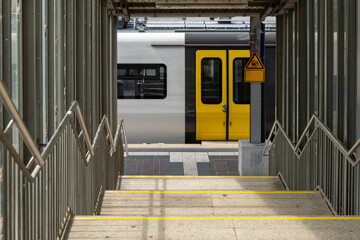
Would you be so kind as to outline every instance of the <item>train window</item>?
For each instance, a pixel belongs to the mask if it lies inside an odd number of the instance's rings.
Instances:
[[[222,102],[222,62],[220,58],[204,58],[201,62],[201,99],[202,103],[207,104],[218,104]]]
[[[164,99],[167,94],[167,84],[166,73],[167,67],[163,64],[118,64],[117,79],[117,83],[118,99]]]
[[[233,70],[234,68],[233,77],[233,102],[236,104],[250,104],[250,84],[244,82],[244,71],[246,64],[248,61],[248,59],[240,58],[236,58],[233,62]]]

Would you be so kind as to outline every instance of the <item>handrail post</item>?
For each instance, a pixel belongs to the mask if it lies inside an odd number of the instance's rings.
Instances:
[[[116,152],[116,148],[114,144],[114,142],[111,131],[108,119],[107,117],[105,122],[106,126],[109,136],[112,149],[113,152]]]
[[[125,124],[123,118],[121,121],[121,128],[122,130],[121,135],[123,136],[124,140],[125,149],[124,153],[124,157],[128,157],[129,153],[128,152],[128,146],[126,133],[125,128]]]
[[[360,146],[360,138],[353,146],[350,150],[349,149],[348,156],[349,156],[353,153],[354,153],[356,149]]]
[[[264,157],[266,154],[266,149],[268,148],[269,144],[271,138],[274,133],[276,127],[278,123],[279,122],[275,121],[272,127],[269,135],[266,141],[266,143],[263,151],[262,154]]]
[[[315,114],[313,115],[312,116],[309,122],[305,128],[295,147],[295,152],[299,147],[299,146],[301,143],[303,139],[306,135],[306,134],[311,126],[315,118],[316,119],[317,119]]]
[[[89,137],[85,123],[81,112],[80,109],[79,105],[77,103],[76,110],[77,116],[79,120],[79,122],[84,133],[85,140],[88,147],[89,151],[92,157],[94,155],[94,151],[92,147],[91,141]]]

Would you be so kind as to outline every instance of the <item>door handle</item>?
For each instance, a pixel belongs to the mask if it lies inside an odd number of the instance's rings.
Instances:
[[[228,105],[224,104],[221,106],[223,107],[222,111],[225,112],[227,111],[227,106]]]

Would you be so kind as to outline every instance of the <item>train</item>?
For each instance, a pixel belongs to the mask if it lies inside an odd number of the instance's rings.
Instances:
[[[250,139],[250,84],[244,82],[244,68],[250,56],[250,36],[248,31],[190,31],[186,32],[168,31],[151,31],[143,32],[118,30],[117,37],[117,109],[118,119],[124,119],[126,124],[128,143],[197,143],[208,140],[223,141],[245,139]],[[275,43],[276,32],[266,32],[265,37],[265,56],[266,80],[264,86],[264,136],[274,121]]]

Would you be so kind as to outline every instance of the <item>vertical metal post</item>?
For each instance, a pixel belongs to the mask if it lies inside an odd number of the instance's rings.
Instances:
[[[283,15],[282,18],[282,57],[281,61],[282,69],[282,80],[281,78],[282,83],[282,87],[281,92],[283,101],[282,102],[282,112],[281,121],[284,128],[286,131],[287,125],[288,127],[287,120],[287,90],[286,92],[287,83],[286,79],[287,73],[287,31],[288,33],[287,24],[287,19],[286,15]]]
[[[356,26],[356,5],[357,1],[348,1],[346,6],[348,15],[346,15],[348,27],[347,28],[347,42],[348,49],[346,49],[347,53],[347,63],[348,69],[346,69],[348,78],[347,91],[348,95],[346,105],[347,103],[347,121],[345,122],[347,126],[347,138],[348,148],[354,145],[357,139],[356,136],[356,126],[360,124],[359,122],[356,122],[356,101],[357,95],[356,80],[357,82],[356,73],[357,69],[356,62],[357,58],[356,53],[357,52],[352,49],[356,49],[356,36],[358,29]]]
[[[295,102],[294,123],[295,121],[294,132],[294,141],[296,142],[299,138],[301,134],[299,131],[299,99],[299,83],[300,85],[299,78],[299,66],[300,50],[299,46],[300,42],[299,43],[300,27],[300,2],[298,2],[294,11],[295,14],[294,19],[295,26],[294,39],[295,43],[294,54],[294,73],[295,85],[294,90]]]
[[[66,53],[65,63],[66,75],[66,108],[69,108],[71,104],[75,99],[76,86],[75,85],[75,68],[74,64],[75,54],[74,55],[75,49],[74,50],[75,42],[75,30],[74,26],[75,21],[74,14],[74,5],[75,5],[74,1],[67,0],[66,5],[66,35],[65,45]]]
[[[261,137],[262,133],[262,100],[261,87],[261,83],[251,83],[250,117],[250,143],[259,143],[263,142]],[[260,16],[254,16],[250,18],[250,41],[251,55],[254,51],[260,56],[260,49],[261,23]]]
[[[64,14],[63,1],[55,1],[54,18],[55,16],[55,54],[54,58],[55,64],[54,68],[55,78],[55,85],[54,92],[57,92],[55,101],[56,105],[57,114],[55,120],[56,127],[58,126],[65,113],[65,95],[64,72],[64,57],[66,49],[64,49]]]
[[[337,124],[338,128],[338,135],[337,135],[340,141],[344,142],[344,114],[345,116],[344,107],[344,60],[344,53],[343,49],[344,45],[344,30],[343,21],[344,15],[343,10],[342,1],[338,1],[338,34],[337,32],[338,39],[337,37],[338,43],[338,64],[338,84],[337,88],[338,90],[337,94],[338,98],[337,97],[338,105],[338,120]]]
[[[295,80],[293,75],[294,73],[294,44],[295,46],[294,37],[294,18],[295,12],[291,10],[287,15],[287,54],[286,52],[287,60],[287,73],[286,78],[287,84],[286,88],[287,94],[287,107],[286,111],[287,119],[287,125],[286,130],[288,135],[293,142],[294,140],[294,110],[295,112],[294,106],[294,102],[295,98],[294,93],[294,86]]]
[[[112,67],[111,80],[110,78],[112,89],[112,98],[111,100],[113,103],[111,111],[112,111],[111,121],[112,121],[111,127],[113,136],[115,136],[117,123],[117,21],[118,17],[112,17],[112,23],[113,21],[112,28],[112,43],[111,47],[112,51],[111,57],[112,55]]]
[[[314,54],[314,49],[313,45],[314,45],[313,41],[314,37],[314,29],[313,31],[314,25],[313,3],[313,1],[311,0],[307,0],[307,7],[306,5],[307,13],[307,23],[306,27],[307,37],[307,46],[311,46],[307,48],[307,66],[306,64],[307,72],[307,92],[307,112],[306,121],[308,122],[313,114],[314,112],[314,92],[313,88],[314,70],[313,64]]]
[[[41,0],[41,24],[40,22],[41,30],[41,38],[40,42],[41,46],[41,73],[39,77],[41,82],[41,94],[39,95],[41,100],[41,105],[40,107],[42,116],[41,120],[42,124],[40,127],[42,131],[42,134],[38,136],[40,136],[42,142],[47,142],[48,127],[47,129],[48,123],[48,113],[49,115],[48,106],[48,49],[48,45],[49,31],[48,24],[49,26],[48,15],[48,0]]]
[[[26,77],[26,81],[24,81],[24,87],[26,90],[23,95],[24,101],[24,116],[23,114],[24,121],[29,130],[29,132],[34,139],[38,138],[37,137],[37,127],[39,120],[35,118],[39,116],[36,105],[37,103],[37,98],[36,89],[38,88],[38,84],[36,71],[38,64],[38,60],[36,49],[38,49],[36,42],[37,25],[36,16],[38,16],[35,12],[35,2],[31,1],[25,1],[22,6],[23,6],[23,20],[24,31],[23,35],[24,39],[24,46],[23,50],[24,62],[23,72]]]
[[[52,136],[55,131],[55,118],[56,114],[55,101],[55,97],[56,93],[54,90],[55,88],[54,83],[55,79],[54,74],[55,69],[54,66],[54,56],[55,48],[54,50],[55,34],[54,27],[55,23],[54,18],[54,0],[49,0],[47,3],[47,14],[48,18],[47,25],[47,31],[46,33],[48,37],[47,42],[48,46],[47,47],[47,51],[48,55],[46,60],[47,68],[47,76],[48,78],[44,80],[48,85],[46,89],[47,91],[47,97],[48,117],[47,121],[48,123],[47,127],[48,131],[48,139]]]
[[[75,30],[76,40],[75,49],[76,57],[75,62],[76,60],[76,99],[79,103],[80,109],[85,109],[85,82],[85,57],[84,53],[85,39],[84,41],[85,35],[85,25],[84,27],[85,22],[84,18],[85,10],[85,1],[76,1],[76,8],[75,12],[76,18],[76,32]],[[85,117],[85,121],[88,117],[84,111]]]
[[[93,73],[92,71],[91,80],[91,100],[92,112],[91,116],[92,122],[92,127],[90,130],[90,134],[91,138],[93,138],[95,134],[96,130],[96,126],[100,123],[97,117],[97,110],[98,112],[97,103],[98,102],[97,95],[97,91],[96,82],[99,81],[98,74],[98,70],[97,66],[98,62],[97,56],[98,56],[97,52],[97,48],[98,42],[97,43],[98,29],[98,20],[97,11],[98,13],[97,1],[92,1],[91,4],[92,4],[91,19],[92,32],[91,37],[91,47],[92,57],[91,66]]]
[[[357,82],[355,83],[357,91],[356,96],[357,96],[356,103],[356,121],[354,122],[359,123],[360,121],[360,32],[359,30],[355,33],[357,34],[356,39],[356,50],[357,48],[356,61],[357,66],[356,69],[357,69],[356,76]],[[360,3],[357,2],[356,5],[357,12],[356,15],[356,29],[360,29]],[[356,139],[360,139],[360,124],[356,124]],[[357,154],[360,156],[360,148],[358,148]],[[358,186],[360,186],[360,178],[359,176],[358,182]],[[360,174],[360,167],[358,167],[359,171],[358,171]],[[360,195],[360,190],[359,192],[359,197]]]
[[[283,116],[283,109],[282,105],[284,100],[282,96],[283,86],[282,82],[283,76],[283,63],[282,65],[283,53],[282,49],[283,43],[283,16],[278,16],[276,19],[276,40],[277,38],[276,44],[277,42],[276,51],[276,70],[275,91],[275,97],[276,95],[275,104],[275,119],[279,120],[283,125],[282,114]]]
[[[101,58],[101,72],[102,70],[101,81],[100,85],[101,87],[101,93],[102,111],[102,115],[107,114],[109,114],[109,99],[108,95],[109,85],[109,50],[109,22],[108,11],[106,1],[102,1],[101,8],[101,20],[102,24],[101,29],[101,43],[102,47]]]
[[[91,98],[92,98],[91,94],[92,81],[92,77],[94,69],[92,69],[91,65],[93,53],[92,54],[91,43],[92,38],[91,38],[93,26],[91,23],[92,9],[91,1],[85,1],[85,10],[84,17],[85,21],[84,30],[85,28],[84,35],[84,46],[85,52],[84,50],[85,60],[84,58],[85,64],[84,62],[85,69],[84,76],[86,80],[84,82],[85,95],[84,98],[84,114],[86,117],[85,121],[87,128],[88,126],[90,136],[93,135],[92,131],[92,127],[93,121],[91,113],[93,108]]]
[[[3,42],[1,47],[2,63],[1,69],[3,77],[4,84],[9,92],[11,91],[11,57],[12,59],[11,50],[11,42],[12,37],[11,32],[11,1],[5,1],[1,4],[2,10],[2,24],[0,24],[2,28],[1,37]],[[1,237],[4,239],[8,239],[12,235],[8,232],[10,219],[8,216],[8,210],[7,206],[9,197],[8,196],[8,191],[7,187],[9,182],[8,179],[7,174],[9,171],[9,166],[8,162],[12,159],[8,159],[8,155],[4,152],[4,158],[1,158],[1,164],[2,180],[0,184],[2,184],[1,199],[1,210],[2,224]],[[4,113],[3,118],[4,123],[6,123],[10,120],[8,114]]]
[[[4,217],[5,217],[4,212],[5,207],[4,202],[5,191],[4,184],[4,174],[1,174],[0,177],[0,218],[3,224],[0,225],[0,238],[2,239],[6,239],[6,237],[4,234],[4,222],[5,224]],[[3,28],[1,23],[0,25],[0,75],[0,79],[4,79],[3,74],[3,36]],[[0,144],[0,168],[1,172],[4,172],[4,162],[6,162],[4,148],[2,144]],[[0,128],[4,129],[3,116],[4,118],[2,100],[0,100]],[[0,6],[0,15],[3,16],[3,7],[1,3]]]
[[[308,22],[306,11],[306,0],[299,0],[299,41],[298,40],[299,47],[299,61],[298,63],[299,67],[299,71],[298,75],[299,79],[298,82],[299,88],[298,92],[299,96],[299,110],[298,114],[299,128],[300,135],[304,130],[306,126],[308,121],[306,116],[307,110],[307,51],[304,50],[307,49],[307,24],[303,24]]]
[[[324,100],[324,92],[325,88],[324,81],[325,77],[324,73],[325,69],[325,53],[326,49],[325,32],[325,21],[326,23],[325,14],[325,1],[318,1],[317,9],[318,19],[318,25],[317,23],[318,28],[317,33],[318,43],[318,67],[317,65],[318,71],[318,112],[319,118],[326,122],[326,114],[325,109],[326,111]]]
[[[333,72],[334,50],[333,52],[334,46],[333,22],[333,2],[332,1],[328,2],[327,1],[326,18],[327,24],[326,31],[326,35],[327,47],[325,60],[327,61],[326,68],[326,79],[325,77],[326,91],[325,97],[327,116],[327,123],[326,121],[327,126],[331,129],[333,129],[334,107],[333,100],[334,96],[333,95],[334,91],[333,80],[334,82]]]

